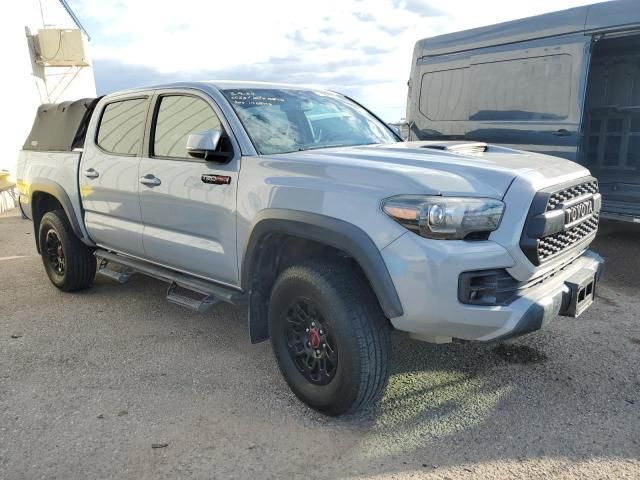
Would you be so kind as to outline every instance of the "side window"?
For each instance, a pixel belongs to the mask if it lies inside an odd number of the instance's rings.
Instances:
[[[208,103],[201,98],[190,96],[171,95],[161,97],[156,117],[153,138],[153,156],[191,159],[186,150],[187,138],[191,133],[200,133],[214,129],[222,129],[220,120]]]
[[[468,120],[468,104],[467,99],[468,91],[468,68],[460,68],[426,73],[422,76],[419,104],[419,111],[431,120],[438,121]]]
[[[473,84],[470,99],[472,106],[471,120],[554,120],[563,119],[568,116],[571,98],[571,82],[572,56],[567,54],[553,55],[476,64],[472,66],[471,75]]]
[[[147,112],[148,102],[147,98],[135,98],[137,99],[124,100],[110,103],[105,106],[98,128],[97,143],[101,148],[110,153],[125,155],[134,155],[138,153],[141,145],[144,131],[144,125]]]

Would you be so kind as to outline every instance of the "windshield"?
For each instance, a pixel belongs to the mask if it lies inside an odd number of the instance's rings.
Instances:
[[[239,88],[222,91],[237,113],[259,154],[274,154],[322,148],[399,142],[397,138],[392,134],[386,126],[361,107],[339,95],[327,92],[286,89],[259,89]]]

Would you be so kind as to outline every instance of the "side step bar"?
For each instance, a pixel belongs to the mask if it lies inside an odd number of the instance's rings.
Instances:
[[[124,284],[129,280],[132,275],[137,273],[131,269],[127,267],[123,267],[120,271],[113,270],[107,267],[108,262],[101,260],[101,262],[98,269],[98,273],[115,281],[119,283]]]
[[[176,293],[178,286],[176,282],[172,282],[168,288],[166,297],[169,302],[176,304],[197,312],[202,313],[214,304],[218,302],[217,298],[213,295],[200,292],[195,293],[200,293],[204,296],[198,299]]]
[[[98,249],[93,253],[99,261],[98,273],[120,283],[126,283],[134,273],[140,273],[160,280],[170,284],[167,293],[167,300],[197,312],[204,312],[211,306],[219,301],[240,305],[246,303],[246,296],[243,292],[183,273],[104,250]],[[177,293],[178,288],[199,294],[202,298],[195,298]],[[109,265],[119,266],[120,270],[110,269]]]

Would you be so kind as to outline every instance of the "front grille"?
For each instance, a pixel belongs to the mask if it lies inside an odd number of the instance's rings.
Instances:
[[[593,180],[569,187],[554,193],[550,197],[547,204],[546,211],[550,211],[556,209],[557,206],[564,202],[568,201],[586,194],[594,194],[598,192],[598,185],[597,180]]]
[[[595,233],[598,227],[600,199],[597,180],[591,176],[577,183],[545,189],[537,193],[532,203],[522,235],[520,245],[522,250],[534,265],[539,265],[583,242]],[[586,195],[593,195],[594,212],[591,216],[574,226],[570,223],[565,224],[565,215],[558,212],[565,208],[571,208],[570,201],[575,200],[574,205],[583,201],[579,198]]]
[[[565,231],[556,233],[538,240],[538,258],[542,262],[564,251],[574,245],[579,243],[584,239],[597,230],[599,218],[597,214],[588,220]]]

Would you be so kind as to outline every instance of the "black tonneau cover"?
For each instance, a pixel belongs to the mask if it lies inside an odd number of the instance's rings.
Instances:
[[[57,104],[44,104],[39,107],[30,133],[23,146],[23,150],[48,151],[70,151],[74,149],[83,147],[89,121],[97,103],[100,98],[87,98],[75,101],[70,101]]]

